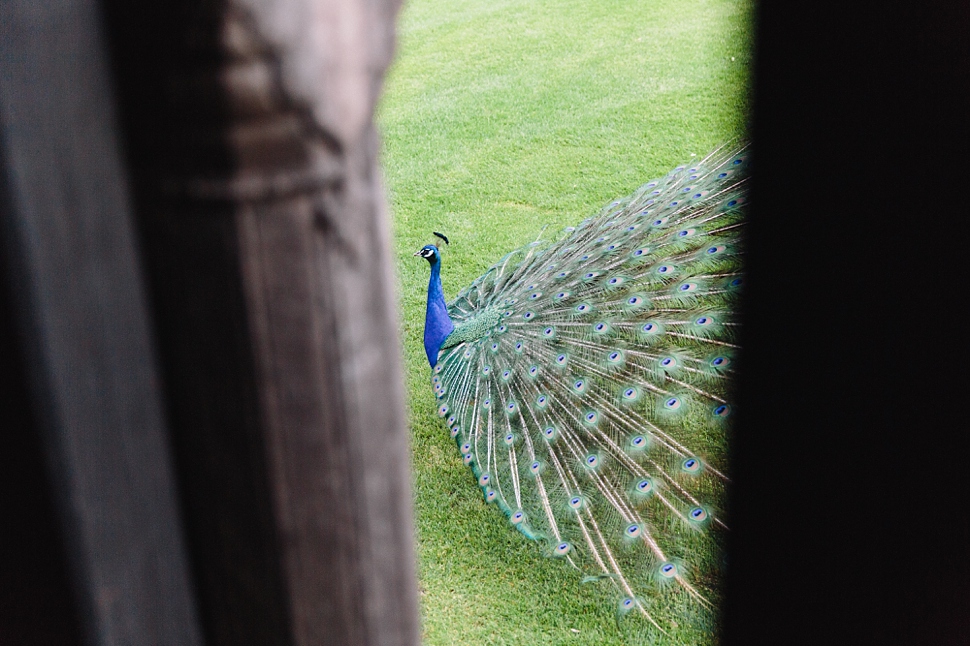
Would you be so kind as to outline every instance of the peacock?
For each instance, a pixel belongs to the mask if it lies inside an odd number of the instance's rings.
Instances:
[[[732,408],[731,387],[739,353],[737,303],[742,287],[743,225],[749,165],[747,146],[718,149],[699,162],[679,166],[551,240],[537,240],[506,255],[447,304],[441,287],[442,249],[436,241],[415,253],[430,262],[424,341],[437,408],[486,502],[499,508],[513,528],[540,545],[546,554],[582,571],[585,582],[604,587],[615,599],[618,620],[633,615],[651,637],[713,634],[724,566],[723,545],[727,529],[723,516],[728,478],[725,465]]]

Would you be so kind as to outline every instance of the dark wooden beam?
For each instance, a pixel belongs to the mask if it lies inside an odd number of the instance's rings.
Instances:
[[[169,396],[168,406],[191,555],[209,644],[417,644],[418,638],[407,450],[388,226],[378,167],[373,108],[392,49],[396,1],[180,2],[135,7],[119,1],[107,4],[130,159]]]
[[[121,163],[107,64],[95,2],[78,0],[38,3],[27,0],[5,0],[0,5],[0,228],[9,298],[4,306],[12,306],[16,361],[7,364],[6,377],[25,380],[29,401],[28,428],[3,430],[35,434],[43,450],[49,490],[66,545],[49,553],[53,561],[66,554],[64,567],[52,566],[54,584],[59,570],[71,573],[76,611],[59,602],[53,605],[60,616],[44,618],[69,637],[77,616],[84,641],[90,644],[201,644],[182,540],[181,526],[163,421],[158,378],[128,202],[126,174]],[[30,613],[19,623],[26,641],[44,634],[48,627],[28,625]],[[27,440],[26,455],[38,455]],[[63,591],[54,589],[50,596],[60,600]],[[24,482],[37,482],[34,470]],[[28,514],[27,522],[37,522],[38,515]]]

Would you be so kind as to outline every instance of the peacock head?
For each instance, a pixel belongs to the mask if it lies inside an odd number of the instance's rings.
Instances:
[[[440,253],[436,245],[430,244],[425,246],[413,255],[422,257],[429,261],[429,263],[433,265],[440,261]]]
[[[428,260],[432,266],[439,262],[440,262],[440,252],[436,244],[428,244],[413,255],[420,256]],[[433,232],[434,235],[442,240],[447,244],[449,244],[448,238],[442,234],[437,232]]]

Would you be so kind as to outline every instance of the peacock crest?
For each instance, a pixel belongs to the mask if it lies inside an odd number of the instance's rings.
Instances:
[[[725,525],[722,516],[728,479],[725,468],[731,385],[738,355],[736,303],[742,286],[742,235],[748,156],[742,151],[717,152],[694,164],[680,166],[551,241],[536,241],[508,254],[445,306],[440,279],[441,258],[432,244],[417,253],[431,262],[425,342],[438,409],[487,502],[499,508],[514,528],[543,545],[545,552],[586,573],[585,580],[614,590],[618,616],[639,615],[656,631],[670,633],[686,622],[709,635],[720,593]]]

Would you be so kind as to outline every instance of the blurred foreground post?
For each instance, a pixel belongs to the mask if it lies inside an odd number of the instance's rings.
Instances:
[[[18,305],[11,327],[28,343],[13,348],[9,374],[34,374],[23,418],[45,441],[22,451],[44,453],[53,482],[68,571],[79,586],[61,612],[78,615],[90,644],[417,644],[418,634],[407,452],[388,229],[372,114],[391,55],[397,2],[365,0],[126,3],[107,0],[101,17],[92,3],[75,0],[44,8],[25,2],[4,2],[0,59],[4,238],[11,302]],[[109,604],[94,572],[101,566],[114,576]],[[147,573],[136,568],[140,558],[156,566]],[[30,618],[19,622],[29,638]]]

